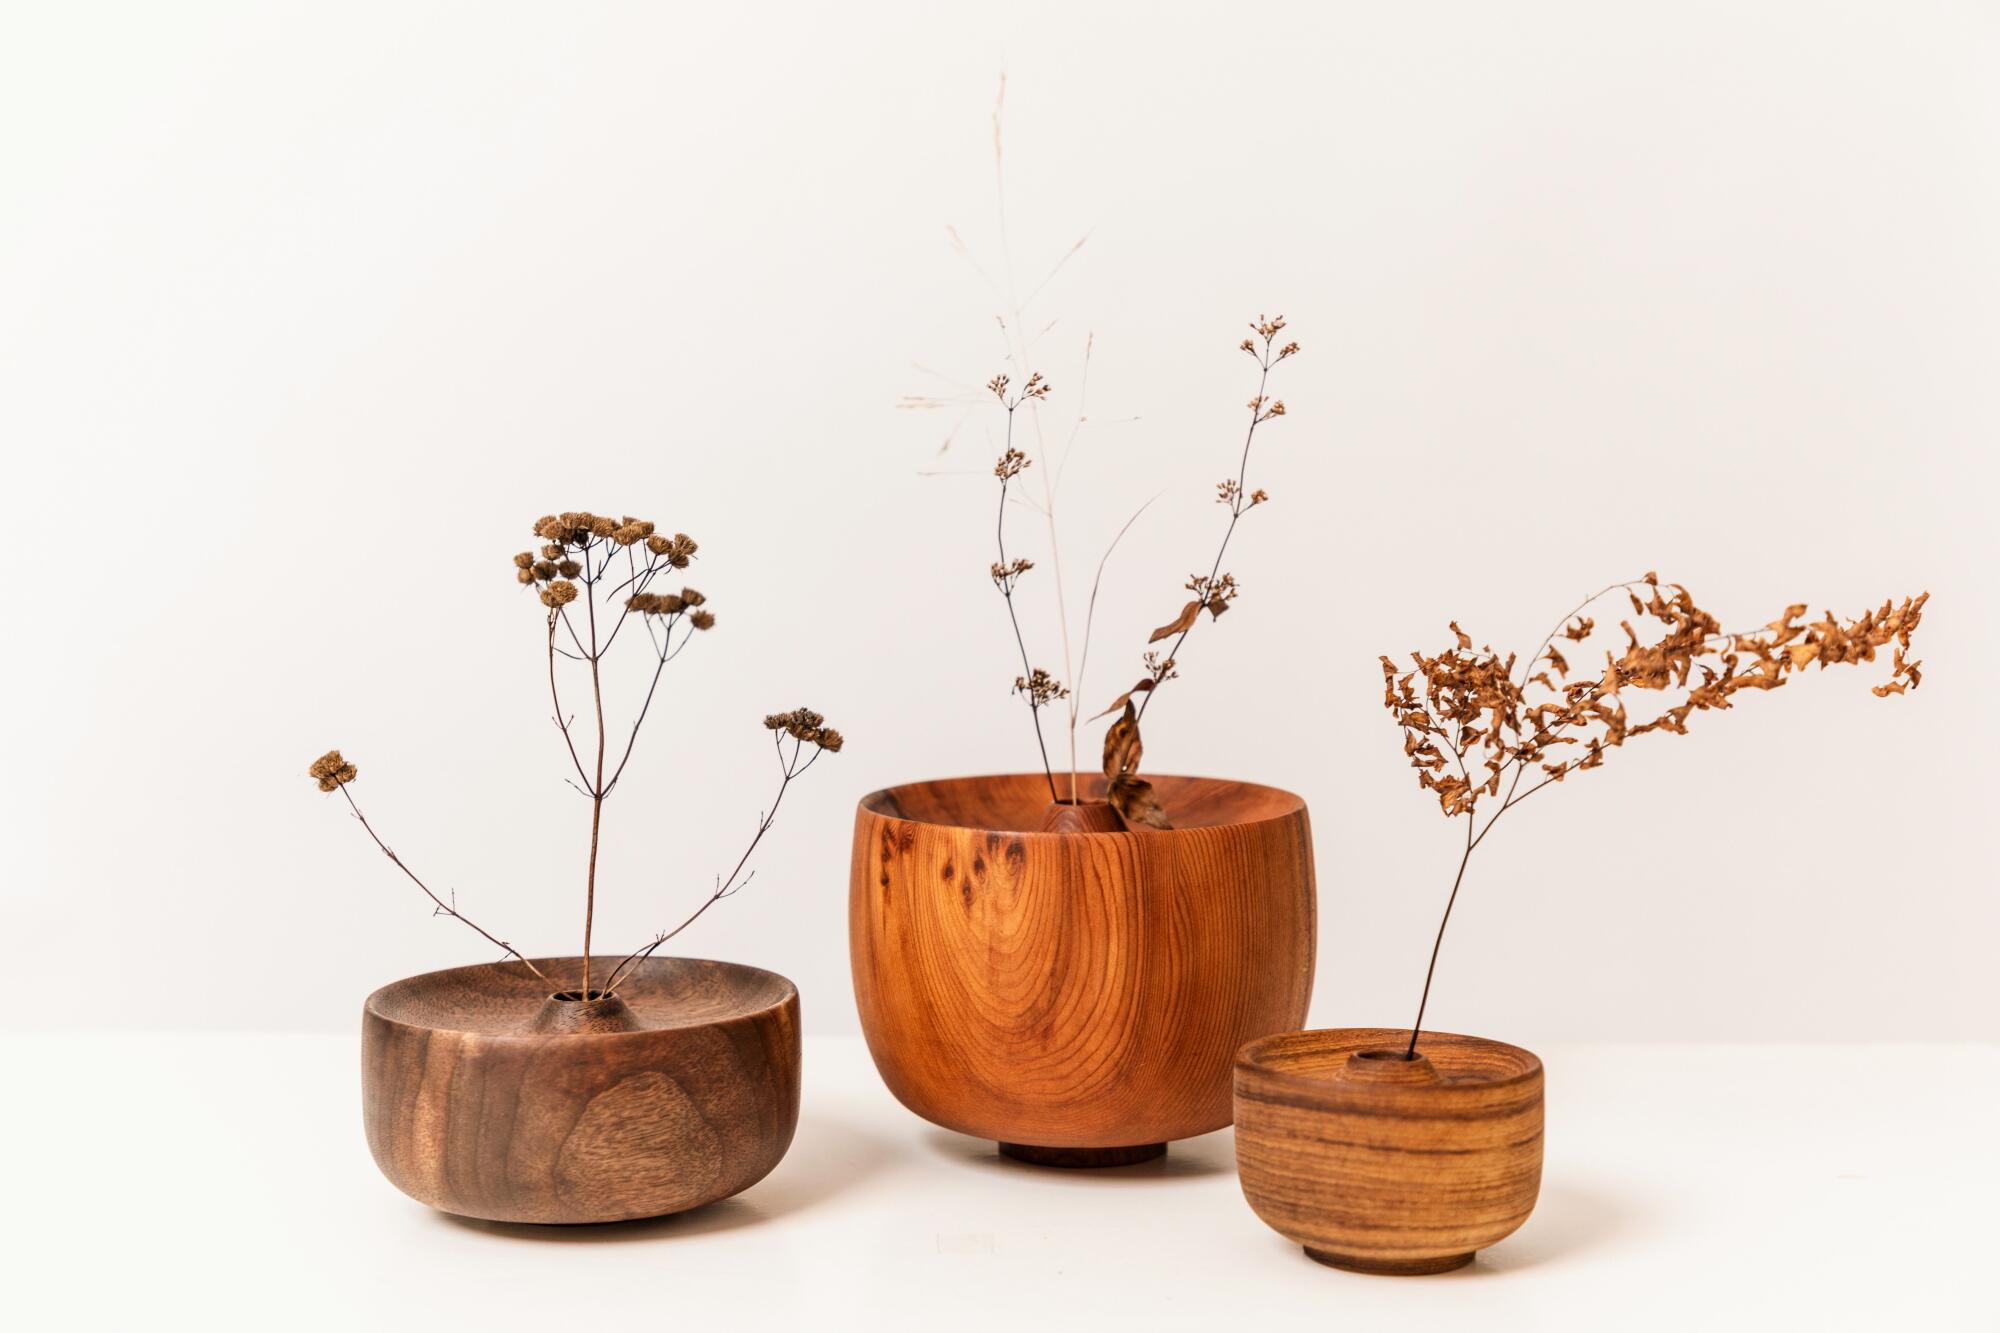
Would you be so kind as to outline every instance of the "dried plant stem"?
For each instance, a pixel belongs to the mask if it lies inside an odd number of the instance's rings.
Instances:
[[[1404,1057],[1413,1061],[1443,939],[1472,854],[1502,815],[1513,806],[1555,780],[1547,777],[1523,794],[1516,795],[1525,765],[1518,765],[1500,808],[1475,835],[1475,820],[1469,811],[1467,815],[1466,843],[1434,941],[1418,1009]],[[1567,625],[1597,601],[1615,592],[1639,585],[1644,580],[1626,580],[1613,583],[1584,599],[1552,627],[1535,652],[1520,665],[1520,684],[1524,687],[1536,664]],[[1470,780],[1461,749],[1448,741],[1447,746],[1457,761],[1461,775]]]
[[[1250,507],[1244,493],[1248,459],[1258,426],[1266,418],[1262,408],[1272,362],[1268,353],[1270,338],[1266,338],[1266,355],[1259,357],[1260,373],[1257,395],[1251,400],[1250,416],[1237,477],[1237,494],[1231,506],[1231,515],[1209,575],[1210,584],[1219,575],[1229,542],[1243,513]],[[1199,619],[1198,615],[1177,635],[1163,660],[1172,661],[1178,658],[1184,642]],[[1145,712],[1165,681],[1161,680],[1141,698],[1137,706],[1137,719],[1143,721]]]
[[[1032,693],[1023,691],[1023,698],[1029,708],[1051,800],[1060,800],[1039,717],[1039,704]],[[1024,679],[1032,678],[1034,674],[1014,603],[1012,583],[1007,581],[1000,586],[1022,661]],[[1009,565],[1004,539],[1006,509],[1010,480],[1003,477],[996,521],[996,543],[999,559],[998,569]],[[1007,446],[1010,451],[1016,410],[1010,406],[1007,412]]]
[[[536,977],[547,983],[547,977],[530,961],[509,943],[494,936],[459,912],[454,905],[438,897],[400,858],[379,836],[359,808],[346,785],[342,784],[338,789],[346,800],[354,816],[378,847],[435,905],[434,912],[458,920],[504,951],[506,955],[518,959]]]
[[[630,954],[613,969],[603,988],[606,994],[611,993],[620,981],[652,955],[654,951],[690,926],[713,905],[742,887],[737,881],[763,837],[773,825],[778,808],[790,783],[812,765],[824,751],[817,748],[803,763],[798,762],[803,741],[794,740],[790,756],[786,756],[783,745],[784,732],[773,733],[782,773],[779,788],[768,811],[761,816],[752,839],[727,877],[719,880],[715,892],[678,925],[660,933],[645,947]]]

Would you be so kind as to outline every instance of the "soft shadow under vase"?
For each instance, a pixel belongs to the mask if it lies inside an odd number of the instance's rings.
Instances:
[[[609,1000],[556,997],[518,962],[462,967],[405,979],[374,992],[363,1007],[363,1117],[371,1153],[386,1177],[410,1197],[447,1212],[487,1220],[532,1223],[603,1223],[671,1214],[734,1195],[768,1175],[789,1148],[799,1113],[800,1053],[797,991],[786,978],[754,967],[702,960],[656,957],[637,967]],[[547,976],[569,980],[581,972],[580,958],[535,959]]]

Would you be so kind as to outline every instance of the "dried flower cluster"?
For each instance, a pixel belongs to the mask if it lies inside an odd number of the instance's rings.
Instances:
[[[801,742],[814,745],[828,752],[839,752],[845,740],[837,729],[825,726],[823,715],[809,709],[799,708],[789,712],[766,715],[763,724],[766,729],[784,733]]]
[[[1431,970],[1471,854],[1505,811],[1573,772],[1594,769],[1631,738],[1655,732],[1686,735],[1692,714],[1729,709],[1741,691],[1770,691],[1807,667],[1874,662],[1884,648],[1893,651],[1891,675],[1871,690],[1878,697],[1904,693],[1921,682],[1921,662],[1907,658],[1911,635],[1920,623],[1928,592],[1842,621],[1828,611],[1819,622],[1799,623],[1808,608],[1798,603],[1756,632],[1729,633],[1678,584],[1664,584],[1650,571],[1640,579],[1613,584],[1578,605],[1523,664],[1475,643],[1454,620],[1454,645],[1435,655],[1412,651],[1408,670],[1383,655],[1384,703],[1403,733],[1403,747],[1423,789],[1433,793],[1446,816],[1467,818],[1465,847],[1431,957]],[[1558,640],[1576,646],[1590,640],[1597,622],[1583,613],[1600,599],[1624,592],[1633,616],[1619,624],[1627,640],[1621,651],[1605,651],[1602,670],[1576,673]],[[1627,709],[1627,691],[1682,691],[1679,700],[1644,721],[1634,721]],[[1408,1052],[1413,1055],[1432,979],[1428,972]],[[1500,802],[1481,825],[1478,811],[1487,799]],[[1523,791],[1522,779],[1532,768],[1537,779]],[[1643,637],[1633,621],[1658,628]]]
[[[1677,584],[1661,585],[1652,572],[1642,579],[1606,591],[1626,591],[1636,619],[1658,622],[1659,636],[1644,642],[1630,620],[1620,623],[1628,641],[1620,654],[1604,653],[1603,671],[1572,679],[1570,663],[1554,640],[1578,643],[1590,638],[1596,621],[1577,613],[1545,643],[1517,681],[1514,656],[1502,659],[1489,648],[1474,650],[1472,638],[1452,622],[1456,645],[1437,655],[1411,654],[1414,669],[1405,670],[1383,656],[1384,701],[1404,731],[1404,747],[1423,787],[1435,793],[1446,815],[1471,814],[1481,798],[1496,796],[1509,776],[1535,765],[1548,781],[1561,781],[1571,771],[1595,768],[1630,738],[1658,731],[1685,734],[1692,713],[1728,709],[1739,691],[1779,689],[1789,675],[1807,667],[1874,661],[1881,648],[1894,648],[1891,679],[1873,690],[1879,696],[1903,691],[1921,680],[1920,664],[1904,656],[1928,594],[1841,623],[1829,611],[1819,623],[1796,624],[1807,608],[1801,603],[1753,634],[1729,634]],[[1682,700],[1642,723],[1630,720],[1625,701],[1626,690],[1663,691],[1684,688]]]
[[[308,768],[308,775],[316,780],[320,791],[331,792],[356,779],[358,772],[356,766],[346,761],[339,750],[332,750],[313,762]]]
[[[695,633],[713,628],[716,619],[701,591],[685,586],[677,593],[651,591],[650,585],[668,571],[687,569],[697,552],[697,543],[685,534],[661,535],[652,521],[572,511],[540,518],[531,527],[542,546],[514,556],[517,582],[535,591],[545,611],[548,676],[555,721],[576,776],[569,784],[591,803],[590,839],[586,870],[582,980],[574,989],[587,998],[608,994],[644,960],[714,904],[749,882],[738,878],[767,830],[789,784],[823,753],[840,751],[845,739],[817,713],[803,708],[765,718],[773,732],[781,775],[778,792],[735,868],[687,919],[627,956],[592,989],[592,929],[603,808],[630,761],[665,668]],[[644,625],[654,658],[650,681],[620,748],[608,728],[602,665],[627,620],[634,615]],[[439,898],[375,833],[348,790],[358,771],[335,750],[314,761],[308,771],[323,792],[339,791],[380,850],[433,901],[435,913],[459,919],[546,981],[533,962],[459,913],[454,899]],[[597,739],[592,764],[586,765],[562,697],[558,659],[586,667]],[[615,609],[622,596],[624,615]]]

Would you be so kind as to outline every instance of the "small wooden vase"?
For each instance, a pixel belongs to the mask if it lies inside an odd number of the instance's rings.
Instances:
[[[1150,778],[1176,828],[1128,832],[1102,802],[1102,778],[1089,785],[1083,806],[1051,806],[1045,777],[1033,774],[919,783],[872,793],[857,808],[850,896],[850,957],[861,1021],[872,1056],[890,1090],[907,1108],[935,1124],[997,1142],[1009,1157],[1052,1166],[1112,1166],[1159,1157],[1168,1143],[1230,1124],[1230,1062],[1244,1039],[1302,1023],[1314,978],[1316,901],[1309,821],[1297,796],[1255,784],[1177,777]]]
[[[518,963],[462,967],[409,978],[376,990],[363,1007],[363,1117],[371,1152],[386,1177],[409,1196],[446,1212],[488,1220],[535,1223],[601,1223],[675,1213],[736,1194],[763,1178],[784,1157],[800,1112],[800,1045],[797,989],[781,975],[733,963],[656,957],[637,967],[609,1000],[560,999]],[[535,959],[548,977],[578,977],[580,958]]]
[[[1283,1033],[1248,1043],[1236,1057],[1235,1140],[1241,1186],[1257,1216],[1323,1264],[1370,1273],[1425,1274],[1455,1270],[1523,1224],[1537,1202],[1543,1153],[1543,1070],[1538,1058],[1525,1050],[1480,1038],[1425,1032],[1415,1061],[1403,1060],[1408,1029],[1334,1029]]]

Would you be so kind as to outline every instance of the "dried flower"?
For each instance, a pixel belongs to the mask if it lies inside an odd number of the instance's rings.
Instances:
[[[518,569],[525,570],[531,569],[534,563],[534,558],[532,554],[524,551],[517,554],[513,557],[513,563]]]
[[[1068,697],[1069,691],[1043,668],[1032,668],[1028,677],[1017,677],[1014,684],[1014,692],[1026,695],[1031,707],[1037,709],[1054,700]]]
[[[762,723],[768,730],[784,732],[802,743],[815,745],[822,749],[837,752],[845,742],[840,731],[824,726],[824,717],[812,709],[800,708],[791,711],[767,715]]]
[[[1011,480],[1032,464],[1021,450],[1009,447],[996,464],[994,473],[1003,483]]]
[[[327,752],[309,766],[308,775],[316,780],[319,789],[323,792],[331,792],[354,780],[359,775],[356,766],[345,760],[338,749]]]
[[[544,605],[554,608],[559,608],[576,600],[578,593],[576,585],[566,580],[557,579],[541,592],[540,597]]]
[[[689,617],[689,622],[696,631],[705,631],[711,629],[717,620],[713,612],[705,610],[696,610]]]
[[[990,570],[993,581],[1003,593],[1011,593],[1022,574],[1034,568],[1033,562],[1024,558],[1016,558],[1003,565],[998,562],[992,563]]]
[[[1454,646],[1434,656],[1412,652],[1413,671],[1383,656],[1384,702],[1402,731],[1404,755],[1446,816],[1467,816],[1465,848],[1439,933],[1440,942],[1472,852],[1506,811],[1572,772],[1600,768],[1609,752],[1650,731],[1686,734],[1692,713],[1728,709],[1741,690],[1772,691],[1805,666],[1872,661],[1881,648],[1894,646],[1891,679],[1872,690],[1879,697],[1916,687],[1920,665],[1904,655],[1928,597],[1925,593],[1842,622],[1829,612],[1819,623],[1797,624],[1807,607],[1797,603],[1758,632],[1730,634],[1678,584],[1664,584],[1650,571],[1641,579],[1612,585],[1587,600],[1548,636],[1525,664],[1481,646],[1453,621]],[[1580,643],[1590,638],[1595,622],[1581,610],[1620,590],[1627,594],[1636,618],[1649,618],[1660,626],[1657,636],[1642,637],[1631,621],[1621,623],[1628,642],[1618,655],[1606,652],[1602,675],[1571,678],[1569,660],[1554,646],[1557,637]],[[1680,701],[1635,724],[1627,710],[1627,691],[1681,692]],[[1407,1052],[1414,1054],[1431,983],[1428,975]],[[1500,803],[1481,826],[1477,811],[1487,799]],[[1531,768],[1540,776],[1523,791],[1522,779]]]

